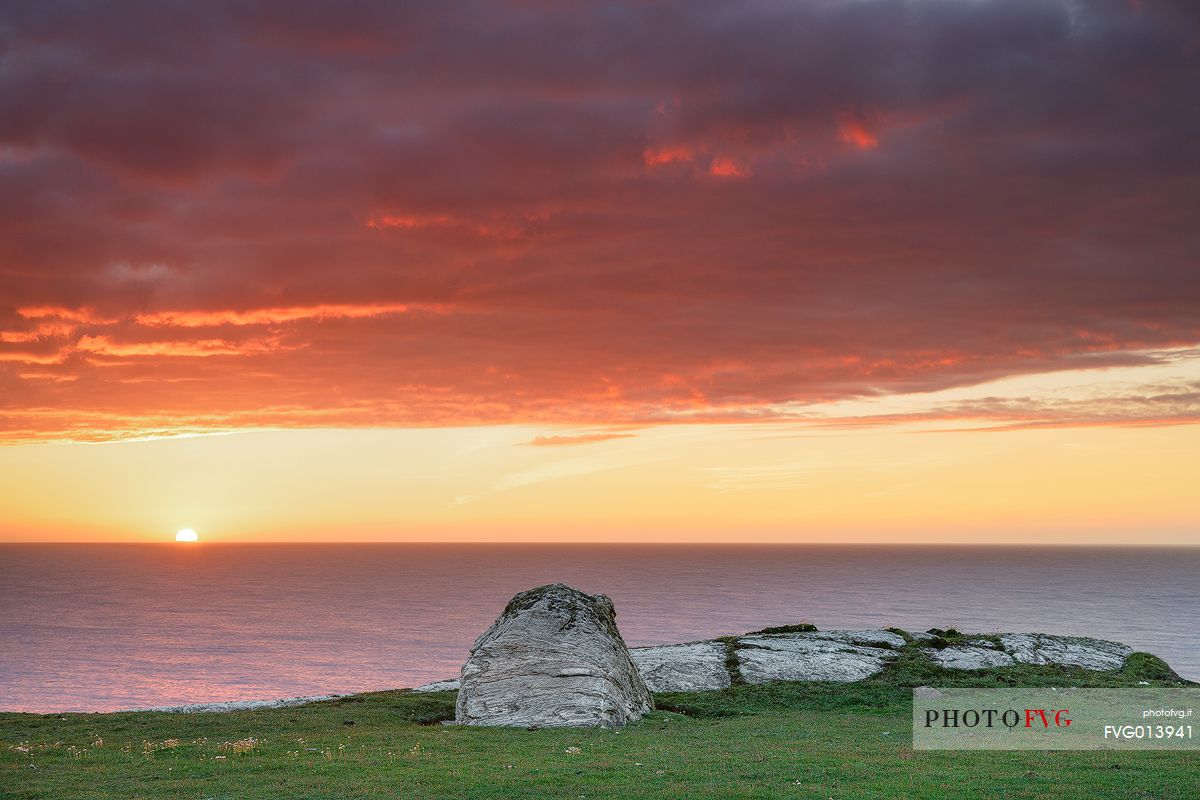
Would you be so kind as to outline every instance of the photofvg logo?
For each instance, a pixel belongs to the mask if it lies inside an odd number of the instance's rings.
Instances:
[[[1069,709],[1026,708],[1022,710],[1011,708],[1006,709],[986,708],[974,709],[945,708],[925,710],[925,727],[940,726],[954,728],[962,727],[973,728],[981,726],[992,728],[999,724],[1012,729],[1020,725],[1023,719],[1025,728],[1033,728],[1039,723],[1045,730],[1053,727],[1062,728],[1070,726]]]
[[[1044,749],[1067,750],[1098,749],[1200,749],[1200,727],[1193,727],[1194,708],[1200,707],[1200,689],[1153,688],[1119,689],[972,689],[920,687],[913,694],[913,749]]]

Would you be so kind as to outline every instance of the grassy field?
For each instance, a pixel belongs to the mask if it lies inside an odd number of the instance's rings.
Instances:
[[[1139,654],[1120,672],[1099,673],[1030,666],[967,673],[942,671],[912,651],[874,678],[855,684],[791,683],[733,687],[719,692],[657,694],[655,714],[622,730],[540,730],[463,728],[438,724],[453,715],[454,693],[377,692],[292,708],[214,714],[127,713],[46,715],[0,714],[0,797],[25,799],[180,798],[223,800],[262,798],[680,798],[684,797],[809,798],[1045,798],[1050,797],[1197,798],[1199,752],[913,752],[911,745],[911,685],[1080,686],[1181,685],[1160,660]]]

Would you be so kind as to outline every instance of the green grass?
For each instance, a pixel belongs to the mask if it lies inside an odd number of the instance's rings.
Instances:
[[[665,798],[863,798],[1032,798],[1065,797],[1195,798],[1200,752],[913,752],[911,745],[911,686],[1114,686],[1183,684],[1159,659],[1141,653],[1117,673],[1028,666],[973,672],[943,671],[906,646],[892,665],[869,680],[853,684],[777,683],[760,686],[736,685],[724,691],[657,694],[658,712],[622,730],[543,730],[464,728],[436,724],[453,715],[454,693],[378,692],[293,708],[214,714],[127,713],[46,715],[0,714],[0,797],[24,799],[184,798],[220,800],[268,798]]]

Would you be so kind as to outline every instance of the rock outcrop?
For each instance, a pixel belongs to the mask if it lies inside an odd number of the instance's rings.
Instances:
[[[745,682],[757,684],[775,680],[856,681],[879,671],[906,643],[903,637],[890,631],[874,629],[803,632],[748,635],[734,640],[732,645],[737,657],[738,677]],[[714,690],[728,687],[732,683],[725,641],[714,640],[675,645],[633,648],[630,652],[649,688],[654,692]]]
[[[772,681],[823,681],[850,682],[864,679],[883,669],[887,661],[897,656],[897,652],[889,647],[854,645],[852,636],[832,636],[815,633],[793,633],[741,637],[736,643],[736,652],[740,676],[746,683],[760,684]],[[832,632],[836,634],[851,634],[859,632]],[[904,639],[898,637],[902,646]]]
[[[726,648],[723,641],[702,641],[689,643],[635,648],[630,648],[630,654],[648,688],[655,692],[680,691],[698,691],[722,689],[731,686],[731,677],[726,665]]]
[[[982,637],[969,638],[938,650],[932,647],[923,648],[923,652],[936,663],[945,668],[971,670],[1014,665],[1018,663],[1080,667],[1092,670],[1119,670],[1133,650],[1124,644],[1091,638],[1029,633],[1005,633],[990,638]],[[936,637],[920,634],[918,641],[930,641]]]
[[[653,708],[650,695],[615,624],[615,608],[605,595],[590,596],[561,583],[522,592],[513,598],[493,625],[476,641],[462,671],[456,710],[456,723],[469,725],[560,727],[579,726],[615,727],[636,720]]]
[[[648,690],[658,692],[718,690],[729,687],[735,679],[756,685],[772,681],[825,681],[848,682],[862,680],[882,670],[911,639],[921,653],[943,669],[976,670],[1027,664],[1071,666],[1094,670],[1119,670],[1133,650],[1124,644],[1091,638],[1029,633],[953,636],[948,642],[936,633],[915,632],[904,637],[892,630],[871,629],[752,634],[729,640],[716,640],[633,648],[627,651]],[[458,680],[432,683],[413,691],[442,691],[458,689]]]
[[[942,667],[950,669],[969,670],[984,669],[1002,666],[1012,666],[1015,662],[1011,655],[1001,650],[972,644],[950,646],[940,649],[930,648],[924,651],[935,663]]]
[[[872,629],[864,630],[844,630],[816,631],[797,635],[817,639],[823,639],[861,646],[898,649],[907,644],[903,636],[888,630]]]
[[[1120,669],[1133,650],[1124,644],[1091,638],[1024,633],[1011,633],[1000,635],[1001,646],[1017,661],[1030,664],[1051,664],[1080,667],[1092,670],[1109,670]]]

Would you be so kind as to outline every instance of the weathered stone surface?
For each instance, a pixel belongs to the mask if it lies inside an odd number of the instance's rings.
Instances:
[[[1120,643],[1083,637],[1074,637],[1043,634],[1012,633],[1000,635],[1002,646],[1017,661],[1030,664],[1052,664],[1081,667],[1092,670],[1107,670],[1120,669],[1129,655],[1133,652],[1132,648]]]
[[[731,681],[725,662],[726,653],[724,643],[720,641],[704,641],[690,643],[648,647],[631,648],[629,652],[643,680],[649,689],[654,692],[715,690],[730,687]]]
[[[1000,666],[1010,666],[1015,663],[1013,657],[1007,653],[993,648],[973,645],[955,645],[942,649],[926,648],[922,651],[936,663],[945,668],[967,670],[983,669]]]
[[[420,686],[412,689],[411,692],[422,693],[448,691],[457,691],[460,687],[460,679],[445,679]]]
[[[650,695],[615,624],[615,608],[605,595],[590,596],[561,583],[522,592],[514,597],[494,624],[477,639],[462,672],[456,708],[456,723],[472,725],[561,727],[574,726],[619,726],[638,719],[653,708]]]
[[[1120,643],[1088,638],[1029,633],[1000,634],[1000,650],[987,640],[970,640],[941,649],[924,648],[923,652],[941,666],[952,669],[982,669],[1019,663],[1076,666],[1093,670],[1109,670],[1121,668],[1133,649]]]
[[[897,655],[895,650],[850,644],[835,638],[825,638],[812,633],[798,633],[741,637],[736,644],[741,677],[748,683],[759,684],[774,680],[789,681],[826,681],[849,682],[861,680],[881,670],[887,661]]]
[[[899,649],[907,643],[903,637],[890,631],[879,629],[868,629],[866,630],[847,630],[817,631],[801,635],[870,647],[889,647]]]

